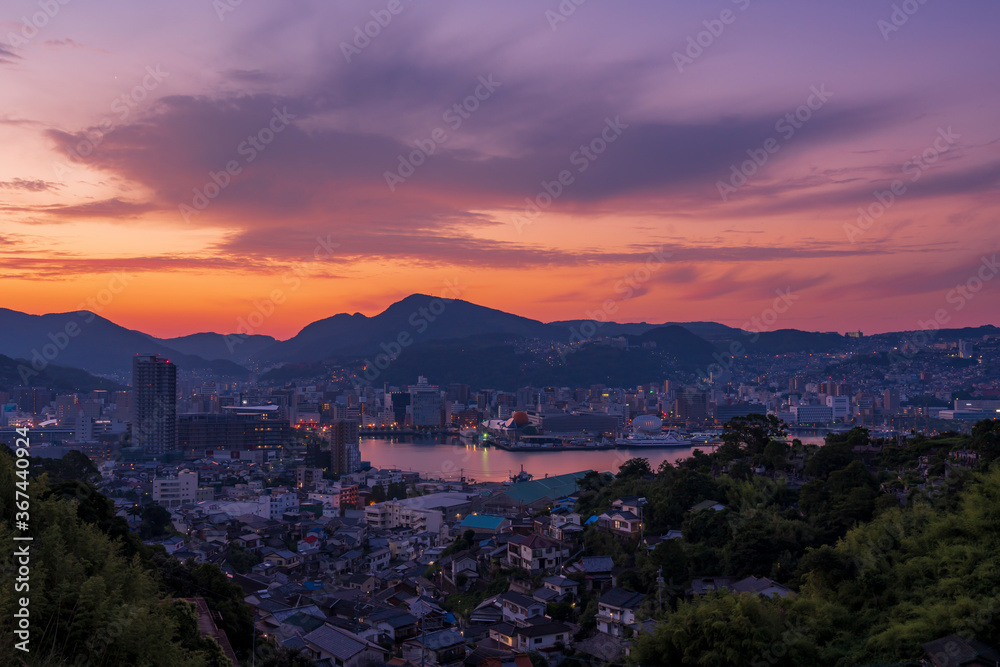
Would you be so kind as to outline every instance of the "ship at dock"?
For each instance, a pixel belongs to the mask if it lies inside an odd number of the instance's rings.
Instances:
[[[629,436],[617,439],[615,443],[618,447],[631,448],[658,447],[690,447],[693,443],[691,439],[683,438],[671,431],[663,432],[663,423],[661,419],[652,415],[641,415],[632,422],[633,430]]]
[[[656,447],[688,447],[693,444],[693,440],[680,437],[671,430],[665,433],[655,434],[633,433],[627,437],[616,439],[616,445],[620,447],[629,448]]]

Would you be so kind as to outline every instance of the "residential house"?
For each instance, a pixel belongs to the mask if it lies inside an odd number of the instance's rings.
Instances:
[[[461,536],[467,530],[474,530],[477,540],[510,530],[510,519],[505,517],[495,515],[483,514],[470,514],[465,517],[457,526],[456,532]]]
[[[387,569],[389,565],[391,556],[391,552],[389,548],[381,548],[373,551],[366,556],[366,565],[367,571],[373,573],[380,572]]]
[[[360,590],[363,594],[368,595],[374,592],[377,583],[376,579],[373,575],[366,573],[358,573],[344,577],[343,582],[348,588]]]
[[[502,610],[502,614],[504,621],[520,626],[526,625],[528,619],[546,615],[546,604],[520,593],[507,591],[498,597]]]
[[[492,624],[500,622],[503,616],[502,610],[502,606],[498,595],[485,600],[476,607],[470,614],[470,622],[473,624]]]
[[[638,516],[642,516],[642,508],[647,504],[647,500],[643,497],[628,496],[616,499],[612,504],[612,509],[622,511],[628,511]]]
[[[276,549],[272,547],[265,547],[260,550],[260,554],[264,561],[269,561],[277,566],[283,566],[294,567],[301,563],[301,555],[285,549]]]
[[[412,600],[409,604],[409,612],[420,620],[421,631],[432,631],[442,629],[449,613],[433,600],[425,596],[421,596]]]
[[[687,596],[690,598],[699,595],[705,595],[718,590],[729,590],[733,580],[728,577],[708,577],[692,579],[691,586],[687,591]]]
[[[619,510],[613,509],[598,515],[598,528],[613,534],[629,538],[639,538],[642,530],[642,522],[639,516],[628,510]]]
[[[543,621],[534,625],[518,626],[503,622],[491,626],[489,631],[491,639],[496,642],[498,646],[520,651],[549,651],[557,649],[557,645],[568,646],[572,639],[572,629],[564,623],[552,621]]]
[[[255,533],[249,533],[240,536],[232,540],[234,544],[248,551],[254,551],[260,549],[263,545],[261,537]]]
[[[736,581],[728,577],[697,578],[692,580],[692,585],[687,592],[688,598],[700,595],[704,595],[719,590],[728,590],[738,593],[751,593],[768,597],[786,597],[795,595],[794,591],[781,584],[762,577],[751,576],[744,579]]]
[[[635,613],[645,597],[643,594],[627,591],[618,587],[614,587],[602,595],[598,602],[597,623],[598,631],[616,637],[624,636],[623,628],[635,623]]]
[[[771,598],[778,597],[786,597],[795,595],[794,591],[781,584],[762,577],[751,576],[731,584],[731,590],[738,593],[753,593]]]
[[[316,661],[327,660],[337,667],[371,667],[384,664],[389,657],[389,651],[353,633],[329,624],[324,625],[302,636],[308,655]]]
[[[402,658],[422,665],[427,664],[445,667],[461,665],[467,653],[467,647],[465,639],[459,632],[451,629],[446,629],[435,632],[419,635],[403,643],[402,650]]]
[[[570,645],[572,638],[572,631],[569,625],[559,622],[553,621],[519,628],[515,630],[515,642],[513,647],[520,651],[552,651]]]
[[[566,568],[566,573],[583,573],[585,578],[584,582],[585,590],[605,591],[614,586],[615,580],[613,574],[614,563],[610,556],[595,556],[591,557],[584,557]]]
[[[458,586],[459,578],[461,576],[461,581],[467,582],[478,578],[478,560],[467,552],[466,553],[457,555],[444,565],[445,569],[445,575],[454,585]]]
[[[404,609],[388,609],[371,614],[366,620],[380,630],[383,636],[397,646],[407,640],[417,636],[418,632],[418,619]]]
[[[583,530],[583,519],[581,515],[565,507],[555,507],[550,514],[551,524],[549,530],[549,536],[560,541],[572,541],[582,536]]]
[[[689,511],[694,512],[710,509],[717,511],[721,511],[727,508],[726,506],[713,500],[705,500],[698,503],[691,507]]]
[[[543,586],[555,592],[558,596],[557,601],[568,598],[573,599],[577,598],[577,593],[580,584],[576,581],[563,576],[551,576],[543,579]]]
[[[559,542],[539,535],[513,535],[508,542],[507,560],[511,566],[524,569],[534,573],[555,569],[560,566],[565,555],[565,549]]]
[[[263,617],[256,624],[257,629],[264,637],[273,637],[278,641],[282,641],[292,636],[306,634],[316,629],[324,624],[326,616],[316,605],[310,604],[286,609],[276,608],[270,611],[263,612]]]

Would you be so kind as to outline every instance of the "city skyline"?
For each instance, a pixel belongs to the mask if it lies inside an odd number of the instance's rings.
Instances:
[[[110,1],[87,6],[14,2],[0,19],[0,75],[9,94],[0,122],[0,209],[3,215],[4,307],[35,314],[89,309],[119,324],[166,338],[209,330],[229,334],[260,302],[280,293],[281,300],[257,331],[286,340],[308,323],[342,312],[378,313],[410,293],[443,294],[542,321],[582,319],[612,301],[615,322],[716,321],[737,327],[771,307],[782,293],[796,296],[774,327],[817,331],[904,331],[932,321],[948,328],[995,324],[997,178],[996,89],[987,88],[999,48],[990,32],[1000,9],[988,3],[846,3],[824,7],[740,0],[675,7],[640,2],[625,8],[590,2],[517,3],[501,8],[386,1],[351,7],[258,7],[221,0],[184,7],[141,8]]]

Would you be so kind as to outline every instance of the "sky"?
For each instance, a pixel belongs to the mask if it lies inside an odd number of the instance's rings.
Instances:
[[[0,306],[37,314],[88,309],[128,327],[166,338],[203,331],[231,332],[251,320],[254,332],[288,338],[310,322],[342,312],[376,314],[410,293],[448,296],[542,320],[713,321],[762,329],[874,332],[999,324],[1000,178],[999,4],[982,0],[846,0],[830,3],[777,0],[693,0],[686,2],[583,0],[271,2],[216,0],[141,3],[112,0],[7,0],[0,13]]]

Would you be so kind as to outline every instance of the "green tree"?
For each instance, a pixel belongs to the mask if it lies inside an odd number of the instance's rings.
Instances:
[[[171,523],[171,515],[169,511],[157,503],[150,503],[143,508],[142,513],[143,522],[139,530],[141,536],[145,539],[162,536],[167,533],[166,527]]]
[[[723,443],[718,450],[718,456],[724,460],[729,460],[748,455],[753,456],[762,454],[766,446],[771,440],[784,437],[787,433],[785,426],[775,415],[769,415],[752,414],[746,416],[733,418],[723,426],[723,432],[720,437]]]
[[[784,442],[776,440],[772,440],[765,447],[762,454],[762,462],[768,469],[780,472],[785,470],[788,466],[787,457],[790,450],[789,446]]]
[[[982,462],[987,464],[995,460],[1000,457],[1000,419],[994,419],[990,420],[982,420],[976,423],[972,430],[972,435],[971,448],[978,453]]]
[[[125,541],[111,538],[98,525],[80,518],[76,500],[53,492],[45,477],[32,479],[27,491],[31,505],[31,523],[34,540],[30,543],[31,573],[30,588],[31,654],[24,657],[28,665],[80,664],[109,665],[125,664],[192,667],[223,664],[214,660],[219,654],[208,644],[195,642],[160,591],[158,574],[140,549],[133,558],[124,554]],[[0,452],[0,567],[10,571],[16,561],[12,512],[17,480],[12,459]],[[13,578],[5,578],[0,584],[0,611],[4,618],[13,618],[17,598]],[[16,640],[10,623],[0,624],[0,639],[7,655]]]
[[[734,479],[746,481],[751,479],[754,474],[753,470],[747,462],[740,460],[734,462],[730,465],[729,474]]]
[[[619,468],[618,477],[623,478],[643,477],[647,475],[652,475],[652,471],[648,459],[644,458],[635,457],[624,462]]]
[[[93,482],[100,477],[99,471],[92,461],[84,454],[76,450],[69,450],[62,458],[58,467],[59,476],[65,479],[77,480],[83,482]]]
[[[677,609],[651,633],[641,633],[633,641],[629,662],[636,665],[670,665],[689,664],[707,667],[728,667],[732,665],[754,665],[761,664],[792,667],[815,663],[816,649],[809,639],[789,628],[780,602],[752,595],[712,594],[700,600],[680,603]]]
[[[230,546],[226,557],[226,561],[237,573],[244,574],[249,573],[253,567],[262,562],[261,557],[257,554],[236,546]]]

